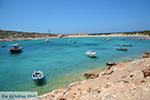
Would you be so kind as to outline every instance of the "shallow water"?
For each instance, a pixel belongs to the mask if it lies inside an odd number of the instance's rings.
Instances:
[[[64,88],[69,84],[76,81],[81,81],[85,79],[83,76],[85,74],[83,73],[99,70],[105,67],[106,62],[110,61],[121,62],[127,60],[133,60],[133,59],[142,57],[143,53],[146,52],[150,51],[150,40],[138,40],[134,38],[130,37],[111,37],[111,41],[104,42],[102,37],[89,37],[87,38],[62,38],[58,40],[59,39],[52,39],[50,40],[55,42],[54,43],[48,42],[46,44],[45,40],[40,40],[20,41],[6,42],[7,46],[8,45],[16,43],[20,44],[23,48],[23,52],[16,54],[10,54],[8,51],[8,46],[4,48],[0,48],[0,72],[1,74],[0,79],[1,77],[0,84],[0,91],[38,91],[39,95],[52,91],[53,89],[57,89]],[[39,84],[33,81],[31,75],[34,70],[42,70],[44,74],[44,78],[43,83]],[[118,51],[114,48],[121,45],[119,44],[128,44],[131,43],[134,45],[132,47],[128,47],[128,51]],[[85,55],[86,50],[91,50],[95,52],[97,52],[97,58],[90,58]],[[73,42],[68,42],[68,39],[70,39],[77,42],[76,44],[71,43]]]

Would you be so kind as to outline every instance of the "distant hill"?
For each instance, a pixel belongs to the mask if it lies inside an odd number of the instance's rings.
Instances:
[[[12,39],[25,38],[41,38],[52,37],[60,35],[58,34],[50,34],[38,33],[32,32],[34,33],[26,32],[12,31],[10,31],[0,30],[0,39]]]

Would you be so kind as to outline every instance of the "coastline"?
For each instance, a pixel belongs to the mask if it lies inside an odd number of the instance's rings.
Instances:
[[[111,98],[116,100],[121,99],[123,100],[128,99],[135,99],[139,98],[142,99],[146,99],[150,98],[150,73],[150,53],[145,53],[145,57],[144,55],[143,58],[137,59],[130,61],[120,63],[114,66],[108,70],[92,72],[87,74],[90,74],[90,80],[86,80],[79,82],[74,82],[69,85],[68,86],[68,87],[64,89],[54,90],[52,92],[44,94],[38,97],[39,99],[43,99],[62,100],[83,100],[92,99],[90,100],[100,99],[104,100],[106,98]],[[143,75],[148,72],[147,76]],[[144,73],[144,71],[147,71],[147,70],[149,71]],[[139,92],[142,90],[144,92]],[[130,96],[125,96],[128,95]]]
[[[101,77],[106,78],[104,83],[102,84],[101,85],[105,87],[105,83],[106,85],[108,82],[108,86],[109,85],[108,80],[106,83],[107,78],[110,78],[112,74],[118,71],[119,70],[120,70],[128,65],[129,63],[134,62],[134,60],[132,61],[126,62],[122,62],[120,63],[110,70],[98,71],[89,73],[91,74],[90,76],[91,80],[85,80],[81,82],[74,82],[69,85],[68,86],[68,87],[64,89],[54,90],[52,92],[44,94],[38,97],[41,99],[50,99],[48,98],[52,99],[57,100],[60,98],[64,98],[64,100],[67,98],[68,99],[78,99],[82,97],[87,99],[88,98],[84,96],[91,96],[90,99],[95,98],[94,96],[93,98],[93,94],[98,94],[99,92],[99,95],[101,91],[100,91],[101,89],[97,91],[97,90],[96,86],[94,89],[96,90],[92,90],[92,86],[92,85],[96,84],[96,83],[92,81],[98,79],[100,80],[101,78]],[[140,37],[136,39],[150,39],[150,38],[149,38],[145,36],[135,35],[137,36],[133,35],[126,35],[128,36],[122,35],[115,35],[111,34],[113,35],[103,35],[99,36],[95,35],[83,35],[83,36],[78,35],[72,36],[73,35],[68,36],[61,37],[63,38],[68,38],[85,37]],[[45,38],[28,38],[24,39],[20,38],[19,40],[12,40],[15,41],[23,41],[27,39],[30,40],[44,39],[59,38],[57,37],[47,37]],[[80,91],[80,85],[82,85],[84,89],[81,89],[80,94],[81,95],[75,95],[78,94],[78,91],[79,90],[75,90],[79,88]],[[127,83],[125,82],[129,83],[125,80],[121,80],[121,79],[118,81],[122,82]],[[85,83],[89,83],[87,82],[92,82],[91,85],[91,86],[90,86]],[[149,59],[147,58],[142,58],[140,59],[135,59],[137,60]],[[115,83],[111,82],[111,84],[115,85],[119,83]],[[103,77],[102,71],[105,75]],[[102,75],[99,78],[98,76],[101,74]],[[95,81],[97,82],[101,82],[102,81]],[[87,87],[89,86],[89,88],[85,88]],[[89,94],[90,93],[92,92],[92,94]],[[99,97],[101,98],[102,98],[104,97]],[[142,77],[144,76],[139,76]],[[88,91],[89,93],[86,92]],[[120,75],[119,73],[118,75]],[[121,84],[120,82],[119,84]],[[90,87],[91,89],[89,89]],[[77,93],[75,92],[77,91]],[[140,63],[139,64],[140,66]],[[117,71],[114,71],[115,70]],[[85,85],[87,86],[84,86]],[[85,95],[82,95],[83,94]],[[70,96],[67,96],[68,95]],[[96,96],[98,97],[97,95]]]
[[[34,38],[19,38],[15,39],[17,38],[5,39],[0,39],[0,42],[17,41],[21,41],[32,40],[47,39],[62,38],[69,38],[84,37],[140,37],[137,39],[150,39],[150,37],[147,35],[142,35],[138,34],[130,35],[121,34],[115,33],[117,34],[110,34],[106,35],[102,34],[97,35],[85,34],[75,34],[63,35],[63,34],[56,36],[48,37]]]

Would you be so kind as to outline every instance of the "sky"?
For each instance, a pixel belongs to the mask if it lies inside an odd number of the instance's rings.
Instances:
[[[10,30],[28,32],[33,32],[48,33],[49,29],[51,33],[98,33],[121,32],[139,31],[144,30],[150,30],[150,0],[0,0],[0,30]]]

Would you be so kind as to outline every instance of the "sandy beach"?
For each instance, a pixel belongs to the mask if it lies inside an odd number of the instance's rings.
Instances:
[[[145,53],[145,57],[144,55],[143,58],[132,60],[134,61],[129,61],[118,64],[112,67],[108,70],[93,72],[85,74],[88,75],[93,79],[91,79],[80,82],[75,82],[69,85],[67,88],[58,90],[53,90],[52,92],[42,95],[38,97],[41,100],[107,100],[105,99],[114,100],[149,100],[150,98],[150,53]]]

